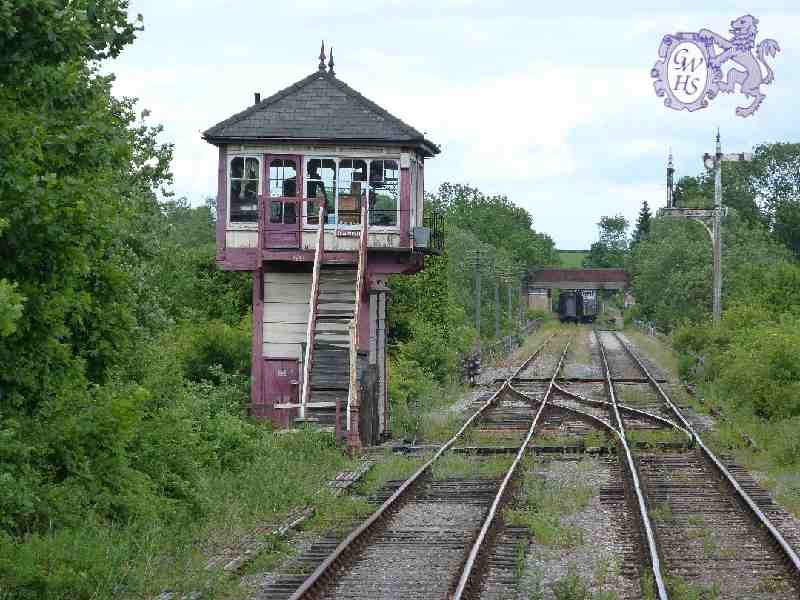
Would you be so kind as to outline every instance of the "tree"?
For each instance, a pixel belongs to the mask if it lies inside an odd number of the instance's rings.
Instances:
[[[690,219],[663,217],[653,219],[650,234],[632,249],[627,267],[631,277],[631,290],[643,315],[647,318],[656,321],[660,327],[669,330],[683,320],[699,323],[707,318],[711,311],[712,253],[709,237],[702,225]],[[725,221],[723,229],[723,306],[758,294],[758,280],[753,273],[770,268],[788,257],[788,251],[772,239],[768,230],[762,225],[752,226],[740,216],[731,214]]]
[[[762,201],[762,209],[765,221],[769,224],[776,238],[790,248],[796,256],[800,256],[800,144],[783,143],[757,145],[754,155],[752,180],[754,191]]]
[[[512,254],[515,260],[530,268],[559,264],[559,259],[553,240],[547,235],[536,231],[533,227],[533,218],[527,210],[516,205],[504,195],[488,196],[477,189],[466,185],[443,183],[437,193],[429,198],[431,206],[445,213],[447,224],[475,234],[479,240],[498,248],[504,248]]]
[[[646,199],[642,204],[637,221],[635,230],[632,236],[631,245],[632,246],[646,238],[650,229],[651,213]]]
[[[52,397],[58,382],[79,381],[86,375],[91,381],[102,382],[116,357],[130,342],[135,320],[131,306],[136,294],[129,268],[147,248],[137,237],[141,226],[131,218],[139,211],[158,212],[154,190],[169,179],[168,166],[172,149],[155,141],[160,128],[150,128],[133,113],[133,99],[116,100],[110,93],[111,77],[99,75],[96,60],[115,55],[133,39],[137,25],[127,22],[127,2],[120,0],[98,3],[89,0],[66,3],[50,0],[34,0],[14,8],[6,7],[0,27],[0,52],[7,58],[0,66],[0,167],[0,213],[9,221],[0,236],[0,277],[16,283],[18,292],[27,299],[15,332],[0,342],[0,396],[6,406],[34,408],[45,398]]]
[[[606,268],[623,266],[627,255],[628,247],[627,230],[629,226],[628,220],[623,215],[619,214],[611,217],[602,216],[598,226],[600,232],[599,241],[592,244],[588,255],[584,260],[584,267],[593,267]]]

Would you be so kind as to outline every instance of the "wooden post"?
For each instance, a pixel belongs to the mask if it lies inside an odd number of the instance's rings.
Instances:
[[[348,422],[348,445],[350,449],[357,449],[361,447],[359,427],[360,393],[358,378],[358,326],[365,282],[368,238],[368,220],[367,203],[362,204],[361,227],[359,242],[358,261],[356,285],[356,298],[354,315],[349,327],[350,341],[350,370],[347,418]]]
[[[309,301],[309,309],[306,338],[306,348],[302,379],[303,385],[302,398],[299,413],[301,419],[305,418],[305,409],[310,399],[311,383],[311,371],[313,364],[315,329],[318,305],[320,271],[324,253],[324,229],[325,213],[324,204],[319,208],[317,244],[315,252],[315,257],[312,275],[312,283]]]

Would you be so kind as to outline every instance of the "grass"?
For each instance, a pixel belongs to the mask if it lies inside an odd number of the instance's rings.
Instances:
[[[259,451],[251,463],[238,470],[209,471],[207,481],[202,482],[202,501],[190,515],[175,514],[172,518],[139,520],[125,526],[104,524],[88,515],[83,523],[44,534],[32,535],[9,546],[0,537],[0,568],[3,572],[0,597],[13,597],[14,589],[24,589],[42,574],[46,574],[51,586],[46,592],[48,599],[61,600],[90,597],[74,591],[72,575],[84,578],[93,592],[92,597],[154,598],[167,589],[178,593],[201,592],[203,596],[224,600],[241,597],[244,592],[221,567],[206,569],[207,560],[258,531],[279,524],[292,509],[309,506],[321,509],[332,501],[327,494],[318,492],[338,471],[354,468],[356,461],[345,457],[331,435],[306,431],[276,434],[265,428],[259,434]],[[268,563],[283,549],[272,544],[262,559]],[[4,568],[11,559],[14,565],[13,576]]]
[[[470,428],[462,437],[456,447],[472,446],[491,447],[519,447],[528,431],[523,430],[503,429],[485,431],[477,428]]]
[[[583,510],[597,493],[596,489],[584,483],[585,469],[581,466],[572,473],[562,473],[558,479],[549,479],[538,476],[534,473],[535,458],[526,458],[522,465],[524,475],[521,488],[512,507],[505,510],[504,517],[506,525],[527,527],[538,544],[562,547],[573,547],[583,544],[583,530],[561,523],[561,517]],[[584,464],[589,465],[588,459]]]
[[[584,259],[589,255],[588,250],[559,250],[558,252],[562,268],[582,268]]]
[[[681,577],[668,575],[665,579],[665,584],[671,600],[717,600],[720,594],[719,585],[715,583],[711,585],[693,584],[685,582]]]
[[[651,518],[657,521],[661,521],[668,522],[673,519],[673,515],[671,505],[667,502],[661,502],[648,512]]]
[[[297,551],[287,540],[277,536],[271,535],[262,540],[266,542],[266,544],[254,559],[247,563],[240,574],[244,576],[273,572],[279,564],[283,562],[288,558],[297,554]]]
[[[567,359],[567,364],[572,364],[593,365],[593,359],[589,342],[589,335],[592,328],[588,325],[578,325],[575,331],[576,334],[570,347]]]
[[[655,392],[648,384],[628,383],[615,384],[615,388],[619,402],[630,407],[642,409],[648,405],[657,404],[661,404]]]
[[[517,366],[537,350],[548,337],[554,333],[562,333],[571,331],[557,321],[554,320],[546,322],[529,336],[526,339],[521,346],[514,351],[511,355],[504,360],[500,362],[500,366],[508,367]],[[563,349],[563,343],[558,344],[558,337],[557,335],[543,351],[553,354],[558,353]]]
[[[626,437],[630,445],[643,446],[654,449],[663,444],[682,444],[688,446],[690,441],[688,437],[680,431],[672,428],[666,429],[638,429],[628,428],[626,431]]]
[[[661,369],[676,379],[679,377],[679,362],[677,353],[669,346],[663,343],[658,339],[645,334],[633,327],[629,327],[624,330],[625,336],[634,344],[637,354],[645,358],[649,359],[650,363],[658,365]]]
[[[431,455],[417,456],[410,456],[402,454],[387,452],[365,475],[355,488],[356,492],[361,495],[368,496],[374,493],[390,481],[404,480],[413,474]]]
[[[326,498],[317,508],[312,518],[304,523],[302,529],[318,533],[331,532],[342,533],[352,528],[353,523],[370,514],[376,509],[366,498],[353,496],[341,496],[335,497],[331,494],[325,494]]]
[[[423,416],[418,433],[418,441],[429,443],[442,443],[448,440],[458,431],[465,421],[467,417],[463,412],[459,411],[446,410],[444,411],[432,411]]]
[[[432,475],[435,480],[441,480],[454,478],[473,479],[485,479],[500,478],[504,476],[513,461],[513,455],[494,455],[478,457],[461,454],[447,453],[435,462],[432,469]]]
[[[769,490],[777,502],[796,517],[800,518],[800,472],[796,464],[797,448],[800,442],[791,421],[784,423],[767,422],[749,414],[745,414],[719,393],[718,387],[711,383],[700,385],[699,393],[710,400],[709,404],[720,407],[726,419],[716,421],[714,430],[702,434],[703,438],[715,453],[733,455],[737,463],[743,466],[758,477],[760,485]],[[749,435],[755,443],[756,447],[749,446],[742,433]],[[697,400],[692,400],[692,405],[699,404]]]
[[[711,406],[718,407],[725,416],[725,420],[717,419],[714,430],[702,434],[704,441],[718,454],[732,454],[737,462],[753,473],[761,474],[759,483],[770,491],[777,502],[796,517],[800,518],[800,474],[796,464],[800,442],[790,423],[771,423],[745,413],[720,392],[718,386],[712,382],[699,384],[698,396],[706,399],[702,402],[686,393],[682,386],[674,385],[669,386],[668,392],[675,402],[688,405],[699,414],[709,415]],[[625,333],[647,357],[674,376],[678,375],[678,356],[668,345],[635,329],[628,329]],[[759,448],[749,447],[742,433],[751,437]]]

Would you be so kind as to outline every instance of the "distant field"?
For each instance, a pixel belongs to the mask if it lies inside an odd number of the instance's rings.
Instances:
[[[558,251],[561,261],[561,266],[566,268],[581,267],[584,259],[588,254],[588,251],[584,250],[560,250]]]

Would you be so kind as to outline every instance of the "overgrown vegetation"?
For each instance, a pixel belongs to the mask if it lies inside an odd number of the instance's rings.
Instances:
[[[389,392],[394,422],[391,427],[395,433],[412,438],[419,437],[423,415],[443,406],[455,396],[453,385],[460,380],[462,359],[474,351],[478,337],[474,318],[477,301],[481,317],[480,339],[485,343],[497,338],[496,323],[500,325],[499,336],[518,334],[522,299],[519,288],[524,270],[548,264],[558,264],[559,258],[551,238],[532,229],[532,215],[503,196],[487,196],[475,188],[454,184],[443,184],[437,193],[428,198],[428,208],[443,212],[447,226],[447,241],[444,256],[426,258],[425,270],[411,277],[395,276],[390,279],[391,294],[388,312],[391,374]],[[476,253],[482,281],[480,298],[476,300],[474,291]],[[507,287],[512,287],[512,315],[508,314]],[[496,302],[496,286],[499,286],[500,305]]]
[[[506,525],[523,526],[528,528],[532,536],[538,544],[565,547],[583,544],[583,532],[578,528],[562,523],[562,517],[579,511],[586,507],[597,491],[583,481],[584,470],[581,465],[573,471],[559,473],[558,477],[551,478],[543,477],[534,470],[536,459],[526,458],[522,465],[523,477],[521,489],[514,501],[514,505],[503,512]],[[586,465],[592,464],[587,460]]]
[[[111,96],[111,77],[99,73],[100,60],[115,56],[133,40],[140,23],[128,21],[128,2],[36,0],[23,6],[6,6],[0,28],[0,139],[0,343],[0,583],[0,597],[11,599],[152,598],[164,589],[200,590],[220,599],[232,591],[220,590],[221,574],[204,570],[206,555],[295,506],[320,501],[314,493],[332,470],[348,465],[330,436],[306,432],[288,436],[274,436],[269,426],[249,420],[243,409],[249,397],[250,278],[245,274],[223,273],[214,264],[214,206],[189,207],[186,201],[164,201],[172,149],[158,142],[160,127],[147,125],[147,112],[134,113],[135,100]]]
[[[711,323],[712,252],[708,234],[701,224],[688,218],[658,217],[649,219],[648,231],[629,249],[625,263],[631,277],[631,288],[637,304],[626,312],[626,321],[637,319],[651,322],[671,336],[681,377],[698,385],[698,392],[729,419],[718,427],[711,440],[719,450],[737,450],[740,459],[770,476],[766,479],[789,508],[800,508],[800,482],[796,474],[800,458],[800,369],[796,349],[800,343],[800,305],[795,301],[800,293],[800,266],[797,261],[800,236],[800,144],[776,143],[756,146],[753,162],[725,163],[723,170],[723,203],[729,210],[723,225],[723,319],[718,327]],[[674,196],[677,207],[713,207],[713,172],[706,172],[694,177],[683,177],[677,184]],[[747,450],[744,437],[736,432],[745,432],[762,451]],[[653,341],[647,352],[660,352]]]

